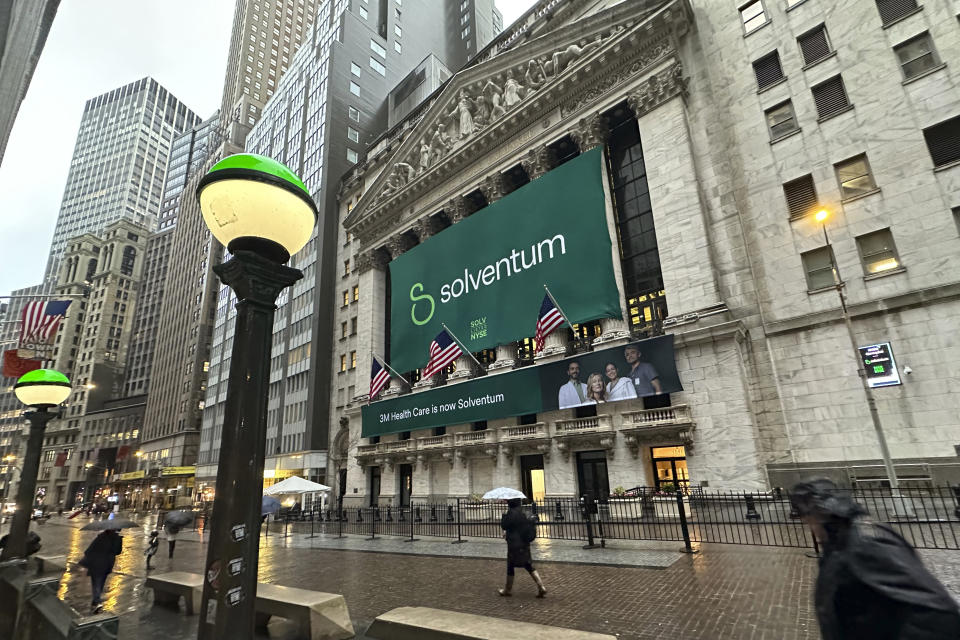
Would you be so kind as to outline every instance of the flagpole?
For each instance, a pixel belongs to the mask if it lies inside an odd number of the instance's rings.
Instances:
[[[462,348],[463,352],[467,353],[470,357],[482,371],[486,372],[485,368],[476,358],[456,335],[443,323],[440,324],[444,329],[458,344]]]
[[[547,294],[565,321],[569,326],[572,331],[573,327],[573,323],[569,319],[567,315],[562,309],[555,298],[549,290],[546,284],[543,284],[544,288]]]
[[[372,356],[379,362],[385,366],[393,375],[401,380],[409,387],[410,383],[399,373],[388,364],[385,359],[381,357],[377,354],[375,352],[371,352]]]

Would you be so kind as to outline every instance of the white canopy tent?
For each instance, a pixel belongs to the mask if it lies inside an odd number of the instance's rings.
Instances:
[[[311,504],[315,499],[315,494],[321,493],[321,503],[320,507],[322,512],[325,506],[324,495],[332,489],[328,486],[310,481],[298,476],[292,476],[269,487],[264,490],[264,495],[269,495],[273,496],[294,494],[302,497],[306,494],[311,494]]]

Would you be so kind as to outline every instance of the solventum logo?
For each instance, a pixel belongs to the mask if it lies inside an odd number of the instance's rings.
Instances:
[[[410,300],[414,303],[411,307],[411,319],[414,324],[418,326],[422,326],[430,321],[434,314],[435,308],[435,303],[433,298],[430,294],[416,295],[423,292],[423,284],[418,282],[412,285],[410,292]],[[424,300],[429,303],[429,311],[423,320],[419,320],[417,316],[417,304],[419,300]]]
[[[461,297],[513,275],[532,268],[546,260],[551,260],[566,253],[565,237],[561,233],[531,245],[529,259],[525,249],[520,250],[512,249],[510,254],[485,266],[479,267],[473,272],[465,267],[462,277],[458,277],[440,287],[440,301],[442,305],[456,298]],[[410,287],[409,296],[412,303],[410,314],[412,322],[418,326],[426,325],[432,318],[436,309],[436,303],[434,297],[428,293],[424,293],[424,284],[417,282]]]

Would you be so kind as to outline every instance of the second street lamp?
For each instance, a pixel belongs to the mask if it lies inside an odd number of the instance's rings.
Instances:
[[[281,291],[303,277],[302,271],[283,265],[308,242],[316,224],[317,208],[301,180],[284,165],[265,157],[252,154],[237,154],[221,160],[198,182],[197,195],[204,220],[214,237],[233,254],[228,262],[214,267],[214,272],[237,294],[237,319],[231,359],[209,543],[204,574],[203,594],[198,639],[253,638],[259,550],[260,512],[266,437],[267,396],[272,332],[276,300]]]
[[[893,495],[899,497],[899,485],[898,481],[883,429],[873,392],[869,384],[863,362],[847,308],[843,287],[835,254],[827,234],[826,223],[829,213],[826,209],[821,209],[814,214],[815,220],[821,224],[831,263],[834,287],[839,297],[842,315],[857,364],[858,374],[864,389],[869,411],[876,434],[882,459],[888,478]],[[907,507],[895,502],[895,509],[898,514]]]
[[[71,390],[70,383],[67,377],[57,371],[45,369],[38,369],[27,373],[20,377],[14,388],[17,399],[34,410],[24,414],[31,424],[17,495],[17,507],[12,520],[8,540],[0,560],[9,560],[13,558],[22,558],[26,556],[27,536],[35,497],[36,485],[45,429],[48,422],[60,414],[53,409],[69,398]]]

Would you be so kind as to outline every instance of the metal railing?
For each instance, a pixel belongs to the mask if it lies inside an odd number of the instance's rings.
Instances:
[[[524,505],[524,510],[537,521],[537,537],[542,539],[600,541],[601,546],[607,540],[645,540],[681,542],[689,549],[693,543],[739,544],[803,548],[815,546],[813,537],[791,505],[788,493],[779,489],[771,492],[711,491],[698,488],[670,493],[659,492],[642,486],[627,495],[596,500],[554,496]],[[469,538],[502,538],[500,519],[505,509],[502,503],[476,502],[459,497],[438,501],[413,500],[408,506],[382,505],[367,507],[336,508],[303,512],[283,524],[284,535],[294,531],[343,535],[383,536],[448,538],[459,541]],[[869,519],[892,527],[917,549],[960,549],[960,486],[900,489],[896,496],[888,489],[855,489],[846,492],[869,511]]]

